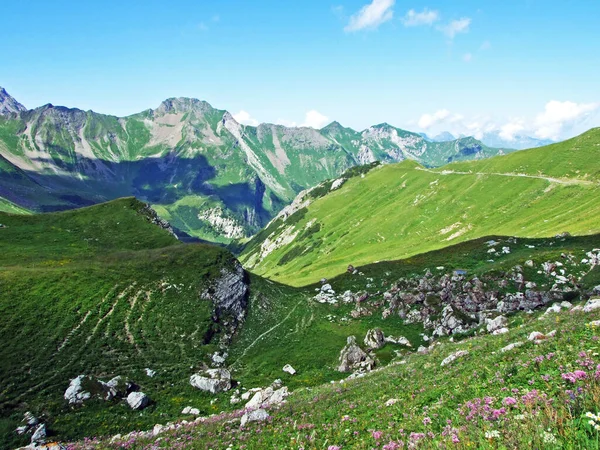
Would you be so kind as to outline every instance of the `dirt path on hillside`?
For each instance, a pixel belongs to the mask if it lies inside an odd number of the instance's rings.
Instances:
[[[515,173],[506,173],[484,172],[464,172],[448,170],[443,170],[441,171],[418,167],[415,169],[431,173],[442,175],[458,174],[461,175],[483,175],[494,176],[517,177],[540,179],[553,183],[564,185],[577,185],[596,186],[600,183],[588,180],[572,179],[562,179],[549,177]]]

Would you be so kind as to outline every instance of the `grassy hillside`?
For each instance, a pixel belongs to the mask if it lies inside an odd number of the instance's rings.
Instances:
[[[392,441],[409,441],[411,433],[431,433],[415,448],[439,448],[457,435],[461,443],[456,448],[520,448],[534,441],[536,448],[597,448],[593,430],[586,426],[583,414],[595,408],[600,387],[594,379],[597,360],[597,329],[585,326],[600,315],[564,312],[538,320],[539,314],[516,313],[508,316],[508,333],[501,336],[486,335],[482,328],[440,339],[425,356],[414,351],[423,342],[421,333],[431,333],[418,324],[407,324],[395,314],[384,318],[385,294],[406,279],[420,280],[428,270],[441,275],[463,267],[471,280],[475,277],[485,282],[486,289],[495,290],[491,280],[506,278],[514,267],[522,266],[526,281],[535,281],[540,289],[551,289],[552,278],[537,272],[545,261],[563,261],[566,270],[583,278],[577,282],[582,293],[600,283],[600,272],[581,262],[589,250],[600,246],[600,235],[587,237],[548,239],[513,239],[495,236],[467,242],[405,260],[361,267],[359,274],[348,274],[329,280],[335,291],[368,292],[370,297],[361,305],[370,313],[354,319],[349,312],[355,304],[321,304],[308,299],[314,294],[314,289],[294,289],[253,276],[249,317],[231,349],[229,364],[237,381],[245,388],[267,385],[279,377],[294,393],[283,407],[270,409],[272,420],[239,428],[240,405],[230,405],[228,393],[217,396],[214,405],[215,416],[154,437],[145,434],[126,436],[111,443],[107,440],[91,440],[99,448],[171,448],[180,444],[185,448],[327,448],[331,445],[347,448],[380,448]],[[355,335],[360,344],[368,328],[380,327],[386,335],[405,336],[412,342],[413,349],[389,343],[375,353],[382,365],[392,362],[390,367],[355,380],[339,381],[349,375],[336,372],[339,353],[349,335]],[[499,419],[468,418],[469,408],[460,406],[487,397],[493,399],[494,409],[506,408]],[[593,363],[585,361],[589,382],[580,382],[576,399],[569,404],[569,391],[575,388],[560,375],[581,368],[584,350]],[[488,241],[493,239],[502,245],[510,245],[511,252],[488,261]],[[558,329],[557,337],[538,345],[526,340],[532,331],[548,332]],[[468,350],[470,354],[447,366],[440,367],[442,359],[459,350]],[[556,446],[544,446],[544,433],[550,427]],[[508,353],[499,352],[501,348],[518,341],[526,343]],[[507,408],[501,402],[508,396],[518,398],[518,405]],[[281,368],[289,362],[298,372],[294,377],[283,372]],[[536,403],[545,396],[553,402],[527,404],[531,395]],[[499,436],[489,441],[485,433],[496,430]],[[576,303],[582,300],[577,291],[568,295]],[[443,433],[449,419],[455,431]],[[513,282],[504,291],[515,292]],[[384,406],[389,399],[397,399],[393,405]],[[527,265],[526,260],[534,260],[534,268]],[[85,448],[83,444],[75,444],[74,449]]]
[[[209,406],[209,398],[201,395],[188,384],[189,376],[217,349],[221,330],[213,323],[213,303],[200,298],[200,293],[219,276],[221,269],[232,265],[233,259],[229,253],[217,247],[202,245],[183,245],[165,230],[152,223],[153,217],[141,202],[127,198],[75,211],[27,216],[0,213],[0,222],[6,226],[0,229],[0,342],[0,448],[14,447],[21,443],[13,432],[26,409],[48,419],[54,432],[64,437],[119,429],[124,424],[147,423],[164,414],[180,413],[180,395],[201,399],[197,403]],[[62,397],[71,380],[80,374],[96,375],[105,381],[118,374],[135,382],[156,403],[146,410],[144,420],[127,407],[117,403],[92,402],[84,408],[69,408]],[[158,372],[154,379],[146,376],[145,367]]]
[[[422,449],[454,448],[459,449],[598,449],[598,432],[589,423],[588,412],[596,413],[600,389],[596,369],[600,349],[598,328],[586,325],[600,316],[597,312],[592,314],[563,312],[542,317],[535,315],[513,318],[509,324],[511,332],[500,336],[482,336],[456,342],[445,340],[427,355],[413,353],[404,357],[395,365],[358,379],[296,391],[281,408],[270,408],[270,420],[241,427],[237,424],[242,413],[223,414],[199,423],[192,423],[154,437],[142,434],[111,443],[107,440],[91,440],[96,449],[113,449],[172,448],[178,445],[192,449],[229,448],[262,449],[266,448],[393,449],[415,448]],[[527,339],[530,333],[536,331],[546,333],[557,329],[557,335],[537,345]],[[442,360],[459,350],[468,354],[441,368]],[[500,350],[516,341],[525,343],[507,353]],[[572,382],[562,377],[576,372],[582,379]],[[86,449],[87,443],[73,445],[74,450]]]
[[[402,258],[478,237],[493,234],[512,235],[526,237],[548,237],[565,231],[581,235],[600,231],[596,217],[600,211],[600,186],[594,177],[600,166],[600,132],[593,130],[575,139],[561,144],[519,152],[482,161],[449,165],[436,170],[426,169],[411,161],[385,166],[372,170],[364,177],[352,177],[341,187],[316,200],[286,220],[275,222],[251,241],[240,257],[247,267],[258,274],[293,285],[303,285],[344,272],[349,264],[362,265],[378,261]]]

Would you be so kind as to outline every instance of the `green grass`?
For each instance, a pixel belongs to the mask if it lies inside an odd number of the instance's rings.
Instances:
[[[589,314],[564,312],[557,315],[518,315],[509,320],[510,333],[499,336],[476,336],[454,343],[444,340],[428,355],[407,354],[394,365],[356,380],[296,390],[283,407],[268,410],[272,418],[267,422],[240,427],[236,420],[241,414],[223,414],[198,424],[190,424],[153,438],[140,436],[129,439],[128,448],[172,448],[184,443],[185,449],[236,448],[252,449],[275,448],[327,448],[335,445],[343,449],[372,449],[395,442],[399,448],[406,448],[410,442],[419,444],[407,448],[506,449],[534,448],[545,449],[598,449],[598,433],[587,423],[586,412],[597,412],[600,384],[595,374],[600,352],[598,329],[587,326],[588,321],[600,319],[599,312]],[[555,329],[558,335],[538,345],[526,340],[531,331],[548,332]],[[563,379],[562,374],[583,370],[588,379],[574,383]],[[468,350],[467,355],[441,368],[441,360],[459,350]],[[101,449],[120,448],[125,441],[110,442],[94,440],[94,445]],[[501,348],[518,341],[526,344],[509,352],[500,352]],[[478,402],[491,405],[489,411],[475,406]],[[515,406],[505,405],[508,397],[515,398]],[[396,399],[396,404],[385,406],[389,399]],[[493,419],[492,410],[498,410],[497,419]],[[73,449],[85,448],[76,444]]]
[[[64,439],[74,439],[85,434],[112,433],[122,430],[124,426],[149,426],[165,415],[178,415],[182,408],[181,402],[193,401],[205,412],[210,412],[210,397],[189,386],[189,377],[216,350],[220,329],[212,340],[207,339],[210,330],[214,330],[212,302],[200,299],[200,294],[220,273],[221,268],[230,266],[234,258],[226,251],[215,246],[181,244],[166,231],[150,223],[143,203],[128,198],[69,212],[27,216],[0,214],[0,222],[7,226],[0,230],[0,312],[3,321],[0,330],[0,427],[15,429],[24,410],[29,410],[48,419],[49,426]],[[93,402],[80,409],[69,408],[62,397],[71,379],[80,374],[95,375],[105,380],[120,375],[137,383],[154,401],[141,418],[127,407],[116,403]],[[0,447],[5,448],[25,444],[11,432],[0,435]],[[155,378],[146,377],[145,367],[158,371]]]
[[[600,150],[600,132],[597,128],[571,141],[536,149],[523,151],[482,161],[449,165],[437,170],[427,170],[412,161],[376,168],[363,178],[351,178],[340,188],[313,202],[302,219],[295,224],[275,223],[251,243],[241,255],[241,260],[255,273],[292,285],[305,285],[344,271],[349,264],[358,265],[407,257],[486,235],[498,234],[525,237],[549,237],[565,231],[579,235],[592,234],[600,231],[596,217],[600,212],[600,186],[594,177],[597,170]],[[322,243],[316,251],[308,251],[311,241],[296,237],[291,243],[279,247],[260,261],[260,246],[265,239],[273,240],[288,229],[301,235],[309,222],[320,224],[320,230],[309,237]],[[521,173],[565,179],[567,184],[539,178],[522,177]],[[498,175],[508,173],[515,176]]]

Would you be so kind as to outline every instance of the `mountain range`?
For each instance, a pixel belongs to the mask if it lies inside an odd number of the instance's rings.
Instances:
[[[483,133],[479,140],[486,146],[493,147],[506,148],[520,150],[539,147],[554,143],[554,141],[547,139],[539,139],[525,135],[516,135],[508,137],[504,136],[498,131],[491,131]],[[432,137],[424,133],[420,134],[427,140],[433,142],[446,142],[458,139],[453,134],[447,131],[444,131]],[[461,135],[458,137],[465,137],[465,135]]]
[[[188,98],[170,98],[157,107],[123,118],[49,104],[29,111],[0,87],[0,208],[11,210],[23,208],[39,212],[69,209],[132,195],[150,203],[162,217],[170,221],[177,231],[210,241],[224,243],[251,236],[265,225],[300,192],[326,179],[335,178],[351,167],[377,161],[392,163],[410,159],[430,167],[463,160],[480,159],[510,151],[488,147],[470,136],[446,142],[429,142],[420,135],[383,123],[359,132],[334,122],[319,130],[311,128],[292,128],[265,123],[256,127],[240,125],[228,111],[216,109],[206,102]]]

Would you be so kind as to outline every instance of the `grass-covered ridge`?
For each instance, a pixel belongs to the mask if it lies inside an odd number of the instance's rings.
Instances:
[[[180,412],[180,396],[185,395],[209,406],[210,399],[203,397],[188,384],[189,377],[217,347],[221,331],[213,322],[213,302],[201,298],[201,294],[221,273],[221,269],[232,266],[234,259],[227,251],[214,246],[181,244],[166,230],[152,223],[156,218],[145,204],[131,197],[74,211],[27,216],[0,213],[0,284],[0,313],[2,317],[0,359],[0,448],[11,448],[27,442],[16,438],[14,431],[26,409],[47,420],[50,428],[63,438],[89,433],[118,431],[125,423],[142,425],[154,421],[162,415]],[[145,419],[141,420],[128,408],[120,404],[91,403],[84,408],[69,408],[62,397],[71,379],[81,374],[89,374],[105,380],[120,375],[137,383],[155,403],[145,412]],[[156,379],[147,377],[145,367],[157,371]]]
[[[596,233],[600,230],[596,217],[600,211],[600,186],[594,174],[600,169],[600,131],[594,129],[571,141],[480,161],[448,165],[436,170],[427,169],[409,161],[379,168],[362,177],[349,179],[344,185],[309,205],[302,219],[293,224],[282,223],[260,242],[255,242],[240,257],[253,272],[293,285],[304,285],[343,272],[349,264],[357,265],[402,258],[482,236],[496,234],[530,237],[548,237],[565,231],[580,235]],[[319,231],[307,235],[302,232],[319,224]]]

